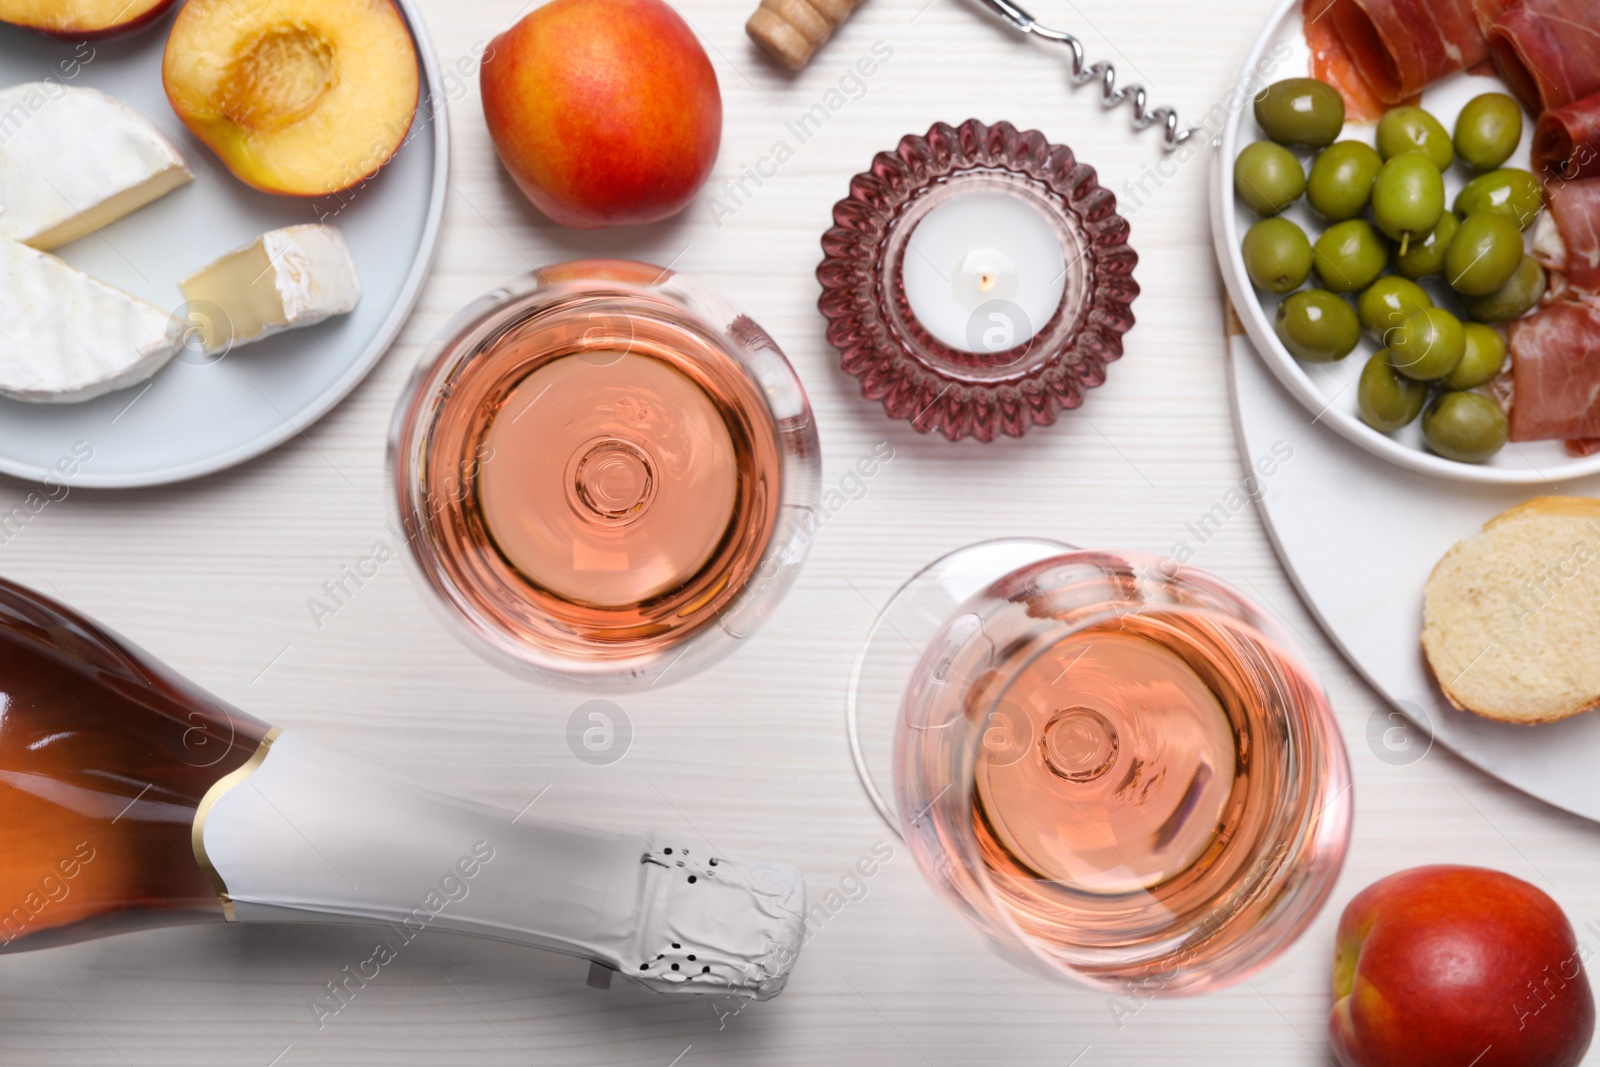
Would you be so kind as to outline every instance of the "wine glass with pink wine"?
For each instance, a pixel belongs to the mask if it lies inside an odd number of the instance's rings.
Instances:
[[[937,560],[907,582],[880,615],[852,671],[847,713],[853,757],[870,799],[909,846],[928,882],[1010,955],[1036,969],[1100,987],[1152,994],[1201,993],[1240,980],[1276,957],[1301,933],[1327,898],[1346,852],[1352,807],[1347,756],[1327,698],[1273,621],[1240,593],[1202,571],[1141,553],[1079,550],[1052,541],[1014,539],[974,544]]]
[[[704,287],[668,270],[628,260],[585,260],[540,268],[470,305],[447,326],[420,363],[394,414],[388,466],[400,524],[433,606],[466,644],[500,666],[550,684],[622,688],[687,677],[738,646],[775,609],[797,574],[816,529],[820,460],[815,424],[802,384],[775,343],[759,326]]]

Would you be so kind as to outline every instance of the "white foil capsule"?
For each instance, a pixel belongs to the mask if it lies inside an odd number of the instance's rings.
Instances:
[[[404,938],[412,930],[439,929],[506,940],[585,958],[663,993],[729,993],[765,1000],[781,992],[801,944],[805,894],[801,874],[788,864],[736,862],[676,843],[555,824],[418,789],[289,733],[270,735],[262,758],[217,782],[195,815],[195,851],[236,921],[318,921],[390,924]]]

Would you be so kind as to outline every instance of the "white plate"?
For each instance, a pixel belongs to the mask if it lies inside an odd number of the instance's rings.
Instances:
[[[1344,655],[1393,707],[1374,708],[1365,725],[1365,743],[1379,760],[1400,766],[1426,756],[1430,736],[1495,777],[1551,804],[1600,821],[1600,775],[1595,774],[1595,754],[1600,752],[1600,712],[1532,727],[1490,721],[1452,708],[1441,694],[1422,653],[1420,638],[1424,584],[1435,563],[1454,543],[1479,531],[1486,520],[1532,495],[1525,488],[1444,481],[1387,464],[1321,426],[1308,426],[1302,408],[1267,372],[1245,336],[1233,336],[1229,346],[1230,381],[1238,439],[1247,464],[1273,454],[1273,445],[1283,441],[1293,452],[1269,477],[1259,477],[1258,509],[1281,560],[1309,608]],[[1600,496],[1600,478],[1590,477],[1543,488],[1550,493]],[[1409,730],[1395,708],[1422,731]]]
[[[47,79],[99,89],[130,104],[178,146],[196,177],[193,182],[102,230],[54,251],[70,264],[163,308],[177,310],[183,305],[178,279],[269,229],[326,220],[344,232],[365,292],[355,313],[237,349],[212,364],[184,351],[147,382],[77,405],[32,404],[0,399],[0,472],[39,480],[62,458],[87,445],[93,455],[70,480],[74,486],[127,487],[172,482],[218,471],[263,453],[306,429],[355,387],[392,343],[415,303],[432,256],[442,212],[448,160],[448,134],[438,65],[423,23],[408,0],[396,0],[412,29],[422,67],[422,100],[410,140],[374,180],[342,195],[312,200],[268,195],[246,187],[183,127],[165,98],[159,70],[172,15],[128,37],[79,45],[0,25],[0,85]]]
[[[1357,413],[1356,383],[1363,365],[1378,346],[1368,337],[1347,358],[1332,364],[1305,364],[1293,358],[1276,337],[1272,324],[1280,297],[1255,290],[1248,277],[1239,250],[1243,235],[1258,216],[1238,202],[1233,192],[1233,163],[1244,146],[1265,136],[1255,122],[1250,102],[1255,92],[1272,81],[1309,74],[1310,53],[1303,36],[1300,0],[1283,0],[1249,53],[1237,86],[1243,105],[1230,115],[1213,158],[1211,200],[1213,236],[1226,287],[1257,352],[1288,390],[1320,422],[1366,450],[1404,468],[1477,483],[1530,484],[1600,472],[1600,454],[1581,458],[1569,457],[1560,441],[1510,443],[1484,464],[1456,463],[1425,450],[1419,420],[1391,437],[1362,424]],[[1421,104],[1451,130],[1462,105],[1479,93],[1506,89],[1497,78],[1458,74],[1425,91]],[[1302,198],[1284,214],[1313,237],[1328,225],[1313,214]],[[1523,141],[1507,165],[1527,168],[1533,123],[1525,117]],[[1451,203],[1469,176],[1459,164],[1446,175],[1447,203]],[[1342,138],[1374,143],[1375,124],[1347,124]],[[1437,276],[1422,282],[1441,306],[1452,307],[1447,288]],[[1272,72],[1252,81],[1251,72],[1262,69]]]

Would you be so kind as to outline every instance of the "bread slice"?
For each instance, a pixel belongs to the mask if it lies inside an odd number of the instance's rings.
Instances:
[[[1600,707],[1600,499],[1543,495],[1507,510],[1486,523],[1482,532],[1453,546],[1435,567],[1425,587],[1422,643],[1429,663],[1446,697],[1454,706],[1493,720],[1530,724],[1557,720]]]

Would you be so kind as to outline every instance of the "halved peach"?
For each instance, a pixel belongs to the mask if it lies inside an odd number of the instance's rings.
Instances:
[[[176,0],[0,0],[0,21],[35,29],[54,36],[75,40],[101,37],[129,31],[145,26],[166,12]]]
[[[163,81],[168,98],[180,119],[242,181],[265,192],[316,197],[349,188],[375,173],[403,144],[416,110],[420,80],[415,45],[403,18],[390,0],[189,0],[174,22],[163,59]]]

